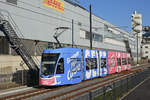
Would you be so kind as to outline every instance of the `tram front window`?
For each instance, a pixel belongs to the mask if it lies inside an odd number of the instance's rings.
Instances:
[[[42,60],[41,73],[43,75],[54,75],[55,70],[56,66],[56,63],[58,59],[59,54],[43,54],[42,56]]]

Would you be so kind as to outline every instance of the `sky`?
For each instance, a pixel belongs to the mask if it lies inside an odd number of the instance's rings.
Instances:
[[[137,12],[142,14],[142,16],[143,26],[150,25],[150,0],[78,0],[80,5],[81,5],[87,9],[89,9],[89,5],[91,4],[92,6],[92,11],[94,15],[95,13],[95,15],[100,17],[113,24],[129,32],[131,32],[131,15],[134,11],[138,11]],[[126,26],[128,27],[123,27]]]

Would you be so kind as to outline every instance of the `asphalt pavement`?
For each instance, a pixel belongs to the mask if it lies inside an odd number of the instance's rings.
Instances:
[[[150,76],[149,78],[144,81],[144,82],[140,84],[136,87],[134,88],[136,89],[134,89],[121,100],[150,100]]]

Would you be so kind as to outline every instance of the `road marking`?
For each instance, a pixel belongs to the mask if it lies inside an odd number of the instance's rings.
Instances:
[[[122,100],[132,92],[141,85],[146,81],[149,79],[150,79],[150,77],[148,77],[140,83],[132,89],[127,93],[126,92],[126,96],[125,94],[124,96],[119,99]]]

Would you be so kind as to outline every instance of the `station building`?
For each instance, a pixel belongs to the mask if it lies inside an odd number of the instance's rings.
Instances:
[[[61,33],[59,37],[58,38],[61,43],[64,47],[70,47],[79,48],[89,48],[90,44],[90,32],[89,14],[88,10],[87,10],[78,4],[75,3],[68,0],[0,0],[0,15],[4,16],[9,22],[13,24],[17,32],[19,37],[22,38],[26,46],[30,50],[32,55],[35,55],[40,56],[43,49],[46,48],[56,48],[58,45],[56,41],[53,37],[56,32]],[[137,53],[136,54],[137,51],[136,36],[124,30],[123,30],[109,22],[95,15],[92,15],[92,22],[93,42],[92,40],[93,49],[109,50],[114,51],[127,52],[131,53],[133,57],[135,57]],[[5,38],[4,34],[0,31],[0,54],[3,55],[16,55],[14,51],[11,48],[11,47]],[[51,6],[50,2],[55,5]],[[62,29],[65,28],[67,29]]]

